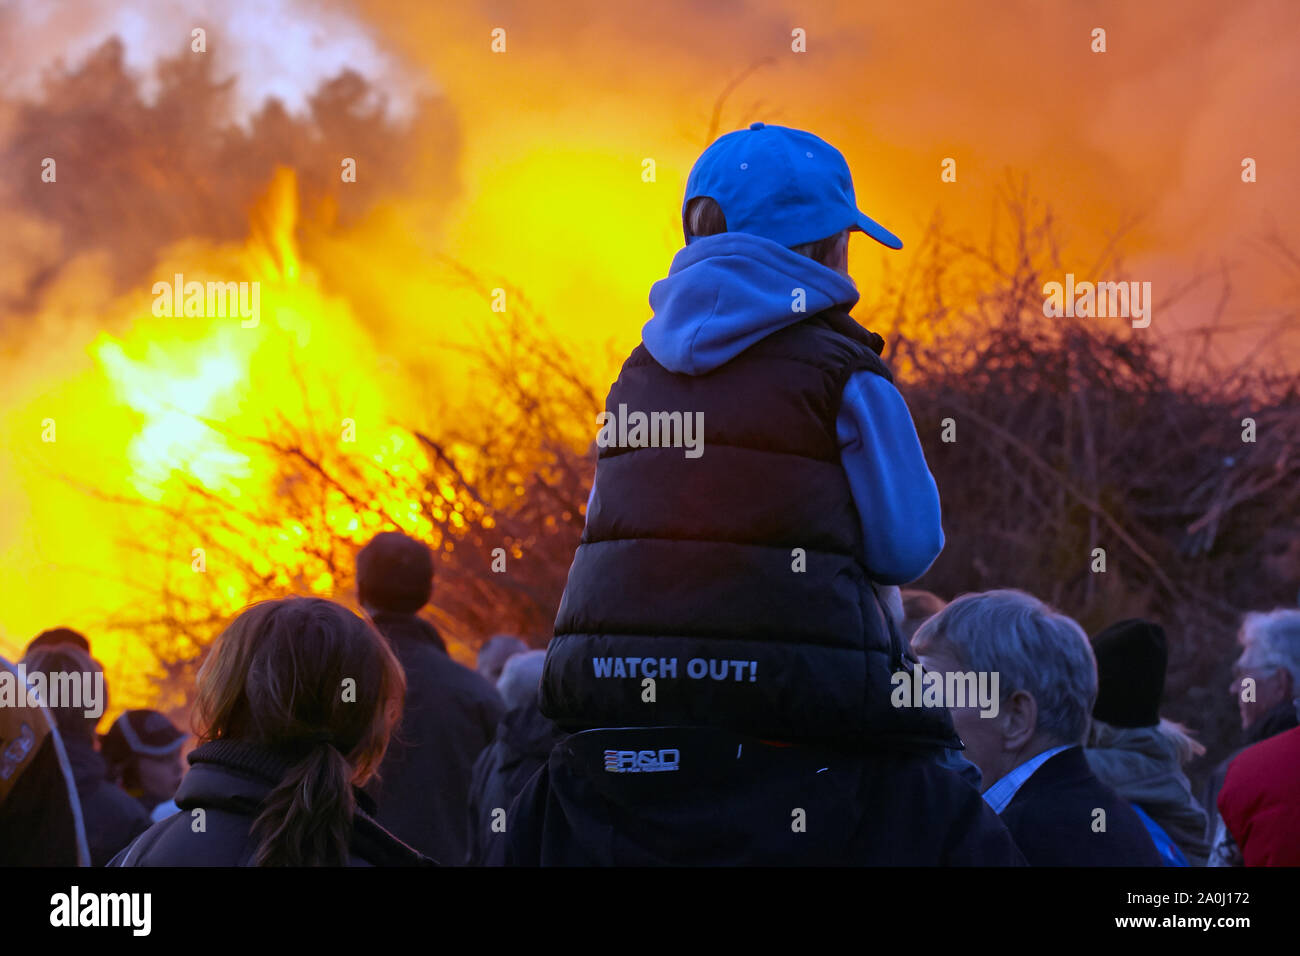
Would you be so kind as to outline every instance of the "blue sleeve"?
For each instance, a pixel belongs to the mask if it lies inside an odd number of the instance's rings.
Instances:
[[[904,584],[922,576],[941,552],[944,542],[937,486],[927,464],[908,409],[898,390],[886,379],[872,372],[862,371],[854,374],[845,386],[837,427],[842,461],[862,523],[868,572],[874,580],[886,584]]]

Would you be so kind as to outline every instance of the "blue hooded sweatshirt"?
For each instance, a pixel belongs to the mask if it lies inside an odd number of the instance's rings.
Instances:
[[[643,343],[656,362],[675,374],[702,375],[716,369],[768,335],[833,306],[848,311],[860,299],[854,280],[771,240],[749,234],[728,232],[694,239],[675,255],[667,277],[653,284],[648,298],[654,315],[643,329]],[[895,387],[881,376],[863,370],[851,376],[845,387],[837,427],[842,462],[863,527],[867,572],[882,584],[904,584],[923,575],[944,545],[938,493],[905,402]],[[804,311],[795,313],[792,308],[796,288],[805,291]]]

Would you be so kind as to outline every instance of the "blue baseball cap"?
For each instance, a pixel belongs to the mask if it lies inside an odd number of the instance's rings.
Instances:
[[[902,249],[902,240],[858,210],[850,170],[841,152],[822,139],[805,131],[756,122],[747,128],[722,135],[698,158],[688,178],[682,212],[684,233],[687,204],[694,198],[708,196],[720,205],[729,232],[740,232],[766,237],[788,248],[828,237],[846,229],[860,230],[891,249]],[[701,237],[686,235],[687,244]]]

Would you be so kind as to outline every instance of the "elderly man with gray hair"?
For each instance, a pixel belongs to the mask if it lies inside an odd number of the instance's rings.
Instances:
[[[1247,750],[1297,727],[1300,722],[1300,610],[1281,608],[1268,612],[1251,612],[1244,616],[1237,637],[1242,650],[1233,667],[1233,679],[1228,688],[1237,705],[1246,744],[1219,763],[1206,784],[1203,803],[1212,814],[1207,833],[1212,847],[1210,866],[1240,865],[1241,858],[1238,846],[1217,811],[1221,791],[1232,763]]]
[[[1020,590],[997,590],[961,596],[922,625],[911,642],[924,670],[981,677],[997,688],[997,707],[984,709],[975,701],[949,702],[955,728],[966,744],[967,755],[983,772],[983,797],[1000,816],[1031,866],[1161,866],[1161,861],[1145,827],[1133,809],[1092,774],[1082,748],[1098,686],[1095,660],[1088,638],[1076,622]]]

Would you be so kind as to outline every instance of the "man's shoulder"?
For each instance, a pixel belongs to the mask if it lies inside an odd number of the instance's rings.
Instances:
[[[1119,796],[1093,772],[1081,747],[1075,746],[1066,749],[1048,758],[1023,782],[1001,816],[1007,818],[1033,814],[1040,811],[1053,812],[1051,808],[1076,803],[1089,803],[1097,806],[1100,799],[1108,805],[1119,802]]]
[[[898,794],[902,803],[915,806],[918,801],[926,801],[946,815],[948,819],[960,818],[965,819],[983,818],[986,822],[997,820],[997,815],[984,799],[977,787],[933,754],[900,754],[882,758],[883,762],[863,766],[869,779],[878,773],[885,774],[891,782],[890,789]]]
[[[412,678],[412,671],[420,679],[426,680],[442,692],[463,703],[479,705],[495,711],[504,712],[504,704],[495,686],[480,674],[457,661],[449,655],[431,646],[415,650],[411,665],[408,669],[408,683]]]
[[[1044,762],[1025,782],[1000,816],[1032,865],[1094,865],[1111,863],[1121,865],[1161,865],[1144,823],[1130,805],[1091,771],[1080,747],[1071,747]]]
[[[437,665],[441,673],[445,674],[447,679],[466,689],[467,692],[498,700],[500,696],[494,684],[475,670],[457,661],[444,653]]]

